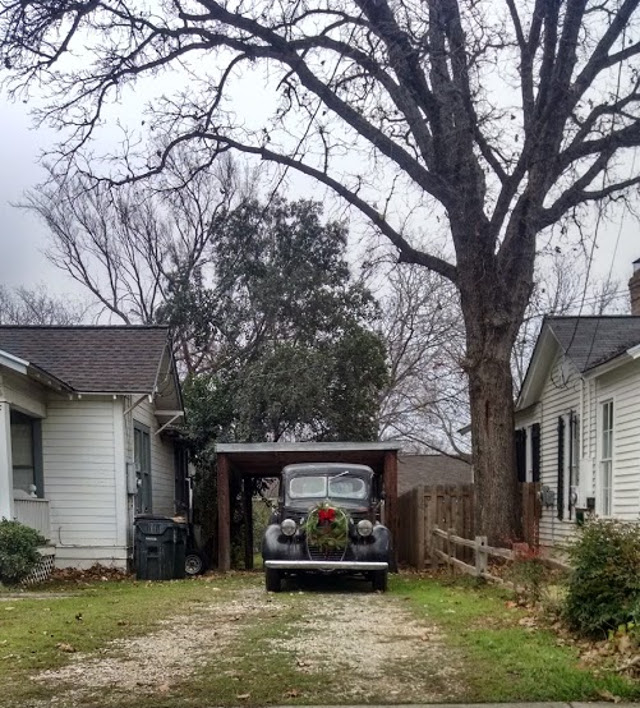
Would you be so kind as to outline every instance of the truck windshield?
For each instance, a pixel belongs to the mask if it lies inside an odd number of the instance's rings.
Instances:
[[[368,494],[368,487],[366,481],[360,477],[346,472],[333,475],[301,475],[293,477],[289,482],[288,495],[290,499],[316,499],[321,498],[344,499],[366,499]]]

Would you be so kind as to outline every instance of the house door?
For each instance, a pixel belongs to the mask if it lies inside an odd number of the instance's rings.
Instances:
[[[134,426],[134,455],[137,483],[136,506],[135,510],[136,514],[147,514],[152,513],[151,465],[150,435],[149,429],[136,423]]]

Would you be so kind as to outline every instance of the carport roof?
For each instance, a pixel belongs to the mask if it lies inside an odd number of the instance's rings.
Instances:
[[[381,473],[384,467],[385,453],[396,452],[401,448],[401,443],[394,441],[382,442],[276,443],[223,443],[217,445],[217,453],[226,455],[232,468],[244,474],[252,474],[258,476],[278,476],[285,465],[306,462],[330,462],[357,463],[369,465],[376,472]]]

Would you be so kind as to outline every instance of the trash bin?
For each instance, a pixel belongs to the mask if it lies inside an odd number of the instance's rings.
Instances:
[[[166,516],[142,515],[135,518],[135,554],[136,578],[142,580],[170,580],[176,578],[183,578],[185,574],[184,566],[186,542],[186,526]]]
[[[187,524],[184,522],[174,521],[175,536],[174,545],[174,573],[173,577],[177,579],[182,579],[186,577],[186,567],[185,563],[186,559],[187,535],[188,537]]]

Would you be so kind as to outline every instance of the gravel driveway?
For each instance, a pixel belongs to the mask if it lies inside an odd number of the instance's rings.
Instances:
[[[95,654],[71,654],[69,663],[59,670],[42,672],[32,679],[51,688],[56,706],[127,705],[134,693],[138,699],[194,695],[194,687],[205,673],[233,685],[238,704],[252,703],[252,691],[266,665],[285,667],[291,672],[286,679],[293,685],[298,675],[303,689],[284,686],[273,702],[321,702],[328,690],[335,703],[365,703],[385,698],[389,702],[420,703],[450,701],[461,695],[456,657],[446,645],[436,627],[417,619],[403,599],[393,594],[376,594],[359,589],[297,589],[277,595],[266,593],[256,581],[238,591],[232,600],[197,605],[159,622],[150,634],[110,642]],[[314,693],[314,677],[318,677],[318,690]],[[216,697],[211,695],[209,704],[216,705]]]

